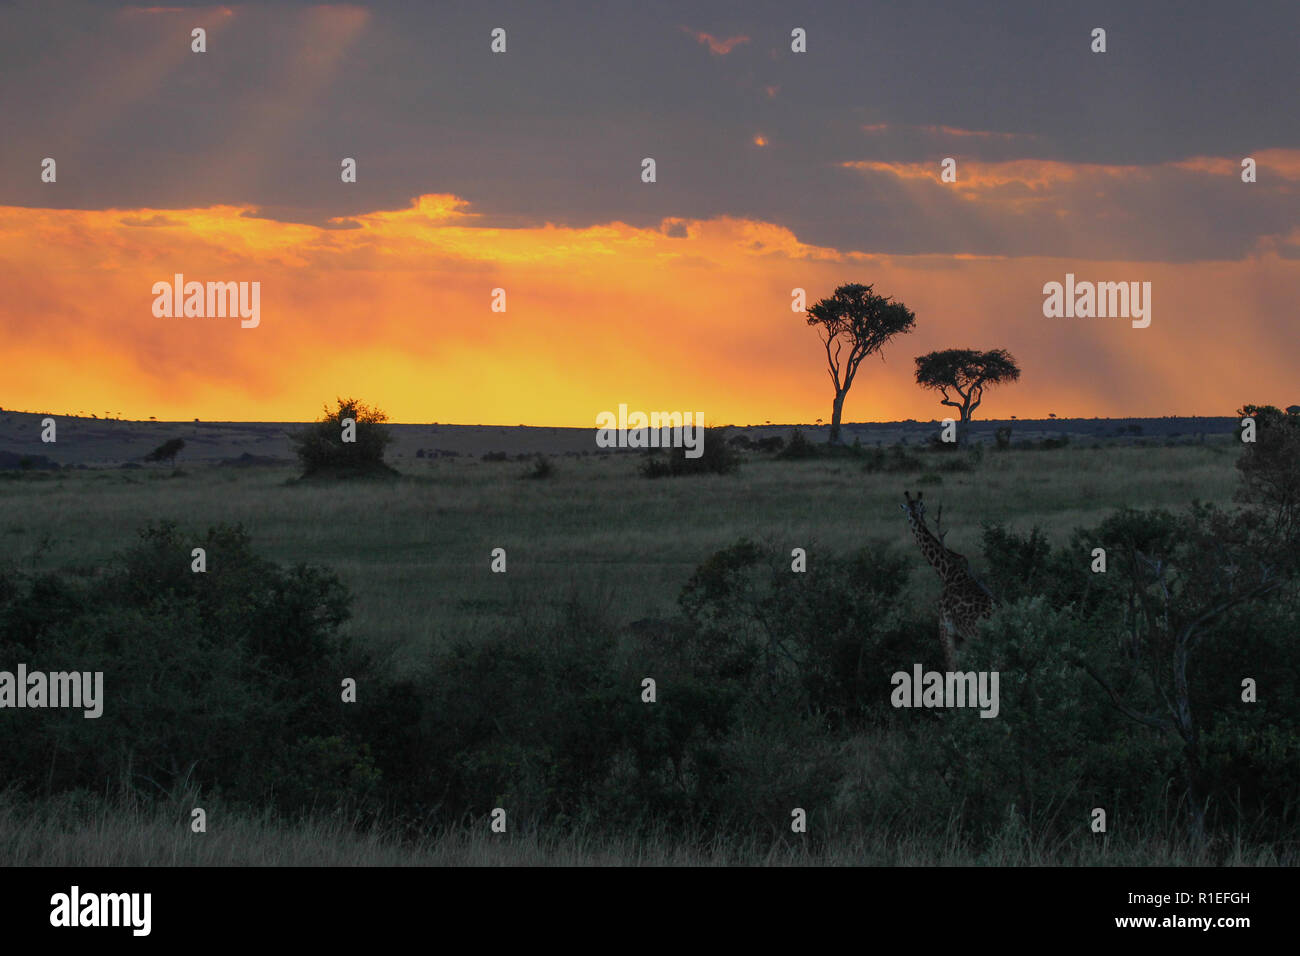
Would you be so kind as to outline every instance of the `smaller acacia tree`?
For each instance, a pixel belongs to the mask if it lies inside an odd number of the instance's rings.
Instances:
[[[941,404],[959,409],[958,443],[964,443],[972,413],[981,405],[985,387],[1018,380],[1021,373],[1013,357],[1004,348],[984,352],[968,349],[949,349],[930,353],[916,358],[916,382],[924,388],[940,392],[943,396]]]
[[[385,449],[393,440],[390,431],[382,424],[388,421],[387,413],[352,398],[338,398],[334,411],[325,405],[322,418],[290,437],[304,470],[304,477],[321,474],[350,475],[397,474],[383,460]]]

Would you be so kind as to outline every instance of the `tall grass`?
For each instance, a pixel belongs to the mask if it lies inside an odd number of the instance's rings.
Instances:
[[[491,833],[487,823],[457,827],[412,842],[376,826],[357,832],[351,821],[327,817],[287,826],[267,817],[228,816],[209,804],[208,833],[192,833],[186,804],[146,811],[130,802],[78,796],[35,806],[10,793],[0,793],[0,864],[11,866],[712,866],[744,865],[1039,866],[1117,866],[1276,865],[1282,862],[1269,848],[1247,849],[1240,843],[1195,851],[1174,831],[1164,832],[1157,826],[1138,828],[1140,839],[1090,836],[1065,846],[1047,847],[1028,839],[1013,819],[980,851],[963,840],[954,819],[946,829],[926,831],[884,826],[860,830],[814,849],[794,836],[774,845],[732,840],[682,839],[681,834],[653,834],[636,839],[581,829],[551,836],[534,830],[502,834]]]

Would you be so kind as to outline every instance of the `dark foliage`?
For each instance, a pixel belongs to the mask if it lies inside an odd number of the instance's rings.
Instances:
[[[241,528],[217,527],[201,538],[184,537],[172,523],[146,528],[138,544],[93,577],[72,572],[31,575],[8,572],[0,576],[0,651],[8,667],[25,662],[29,671],[103,671],[103,716],[87,720],[80,709],[9,709],[0,725],[0,777],[29,792],[125,787],[142,795],[161,796],[184,784],[219,791],[225,798],[259,809],[269,803],[285,811],[365,797],[374,778],[372,761],[340,701],[340,679],[351,676],[364,685],[370,666],[336,634],[348,614],[349,596],[333,573],[305,565],[283,568],[257,556]],[[207,572],[191,571],[193,546],[206,549]]]
[[[178,453],[184,448],[185,444],[184,440],[180,438],[174,438],[164,443],[145,456],[144,460],[150,462],[173,462]]]
[[[393,436],[385,426],[387,414],[351,398],[338,398],[334,411],[325,405],[321,419],[299,431],[291,439],[304,472],[303,477],[384,477],[397,474],[384,460],[385,451]],[[353,439],[345,441],[345,434]]]
[[[740,457],[727,437],[727,428],[705,428],[702,433],[696,431],[700,438],[697,457],[688,457],[686,447],[673,447],[648,453],[642,465],[641,472],[644,477],[651,478],[673,477],[710,474],[728,475],[734,473],[740,466]]]

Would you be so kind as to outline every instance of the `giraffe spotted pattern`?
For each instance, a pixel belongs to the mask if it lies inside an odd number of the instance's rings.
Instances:
[[[943,543],[943,531],[937,536],[927,526],[921,491],[914,500],[905,490],[905,504],[900,506],[904,511],[923,555],[940,576],[942,587],[939,603],[939,634],[948,671],[957,671],[957,653],[963,643],[974,638],[980,620],[992,613],[994,602],[991,593],[974,575],[966,557],[947,548]]]

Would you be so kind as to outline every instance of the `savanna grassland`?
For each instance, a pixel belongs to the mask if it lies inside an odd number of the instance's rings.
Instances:
[[[1088,535],[1124,509],[1185,513],[1193,501],[1233,509],[1240,444],[1224,436],[1188,444],[1078,443],[1059,448],[914,453],[899,470],[867,469],[855,455],[788,460],[751,452],[734,473],[647,481],[633,452],[556,459],[550,476],[528,480],[531,460],[404,459],[394,480],[300,481],[288,465],[16,472],[0,483],[0,555],[8,569],[9,621],[46,601],[68,610],[57,640],[84,651],[97,604],[154,575],[172,581],[164,608],[156,592],[115,609],[115,641],[156,633],[159,660],[130,657],[132,682],[193,667],[192,697],[143,703],[118,733],[77,719],[47,732],[70,761],[100,760],[96,780],[52,764],[0,801],[0,860],[18,864],[878,863],[1255,864],[1295,859],[1295,787],[1276,786],[1296,764],[1291,711],[1201,728],[1219,749],[1195,766],[1212,812],[1189,836],[1178,739],[1127,722],[1076,665],[1110,659],[1123,603],[1090,591]],[[1005,720],[959,720],[889,707],[890,673],[915,661],[940,666],[933,607],[939,583],[916,549],[899,506],[907,488],[942,506],[947,542],[994,582],[1004,603],[970,665],[1002,668]],[[268,677],[311,700],[282,711],[279,689],[244,715],[235,704],[270,652],[221,663],[206,687],[204,654],[225,654],[226,614],[253,644],[275,628],[310,632],[300,669]],[[1252,673],[1249,646],[1227,675],[1207,675],[1202,714],[1230,712],[1240,673]],[[263,777],[250,783],[245,740],[257,739],[259,720],[295,729],[257,758]],[[358,718],[336,716],[338,676],[359,674]],[[1295,587],[1259,631],[1263,642],[1287,630]],[[186,729],[133,750],[133,729],[172,723]],[[186,573],[190,546],[208,543],[208,579]],[[498,805],[512,814],[507,834],[490,833],[487,814]],[[808,550],[808,584],[788,570],[794,547]],[[302,562],[329,570],[338,582],[281,571]],[[1086,810],[1110,808],[1107,833],[1089,832]],[[1205,643],[1230,642],[1243,623],[1232,615]],[[790,807],[807,808],[808,834],[789,833]],[[209,833],[190,833],[190,808],[208,809]],[[659,702],[641,701],[641,678],[658,678]],[[506,549],[508,572],[490,572],[492,549]],[[275,599],[240,602],[271,579]],[[225,581],[223,559],[256,569]],[[43,598],[44,575],[69,576]],[[1272,746],[1262,767],[1246,756]],[[191,588],[225,588],[217,601]],[[1234,773],[1250,779],[1232,798]],[[1112,681],[1133,673],[1116,661]]]
[[[786,552],[795,547],[843,552],[876,541],[891,541],[914,558],[918,588],[937,591],[899,510],[903,489],[922,490],[946,508],[949,547],[975,557],[982,522],[1002,522],[1019,531],[1038,525],[1058,544],[1073,530],[1123,506],[1181,508],[1194,499],[1229,504],[1237,482],[1233,444],[1221,439],[1198,445],[1115,444],[985,455],[975,472],[939,475],[940,484],[918,483],[930,468],[867,475],[857,460],[783,461],[757,455],[734,475],[706,475],[683,481],[647,481],[639,475],[636,452],[559,460],[547,481],[521,480],[531,463],[463,458],[403,462],[399,481],[292,485],[296,467],[226,468],[182,465],[183,476],[172,477],[172,469],[68,471],[0,482],[0,541],[7,556],[32,569],[101,564],[151,522],[169,518],[196,532],[213,525],[243,523],[260,553],[280,563],[318,563],[336,570],[355,598],[349,630],[365,641],[415,655],[513,620],[521,604],[546,603],[574,587],[602,597],[625,623],[672,613],[682,584],[707,556],[745,536]],[[489,574],[489,553],[498,546],[507,549],[508,573]]]

